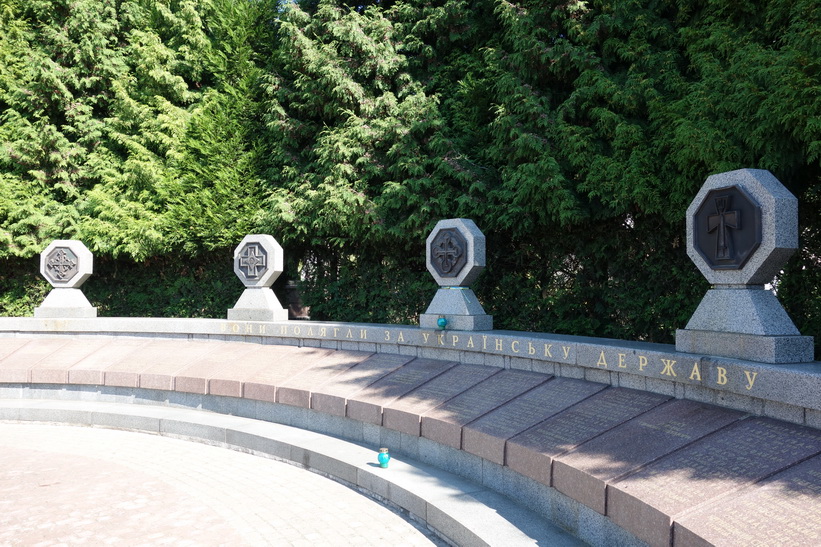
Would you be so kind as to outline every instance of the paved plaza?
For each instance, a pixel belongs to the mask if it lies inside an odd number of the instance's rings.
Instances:
[[[385,506],[337,482],[286,463],[233,450],[149,434],[96,428],[0,422],[0,546],[113,545],[297,545],[385,545],[400,546],[440,545],[444,544]]]

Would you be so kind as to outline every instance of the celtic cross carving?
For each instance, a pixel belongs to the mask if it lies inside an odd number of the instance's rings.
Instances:
[[[70,249],[62,247],[56,247],[46,258],[46,270],[49,276],[56,282],[61,282],[69,280],[78,273],[77,257],[72,253]]]
[[[239,268],[247,279],[257,279],[267,266],[267,253],[257,244],[248,244],[241,252],[239,256]]]
[[[433,266],[441,277],[456,277],[464,266],[466,261],[467,242],[458,230],[454,229],[442,229],[436,236],[431,244],[431,251]]]

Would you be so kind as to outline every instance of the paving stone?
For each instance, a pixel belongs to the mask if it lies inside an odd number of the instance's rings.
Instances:
[[[127,545],[369,545],[439,545],[443,543],[386,507],[338,483],[292,465],[231,450],[152,435],[110,430],[28,424],[0,424],[0,545],[120,544]]]
[[[363,361],[322,383],[314,388],[311,400],[311,408],[326,413],[338,416],[345,416],[348,397],[375,382],[411,361],[413,357],[387,354],[374,354]]]
[[[769,538],[781,545],[821,545],[821,462],[820,455],[754,485],[709,504],[698,511],[689,513],[677,519],[674,525],[674,546],[719,546],[756,545],[762,543],[762,538]]]
[[[548,380],[546,376],[532,372],[513,370],[503,370],[424,414],[421,419],[421,432],[422,436],[453,448],[462,448],[462,427],[485,414]]]
[[[661,395],[622,388],[607,388],[509,440],[506,447],[506,463],[514,470],[549,486],[551,482],[551,471],[553,458],[667,401],[669,397]]]
[[[500,372],[498,368],[479,365],[458,365],[436,377],[392,403],[383,409],[383,426],[414,436],[421,436],[421,415],[445,402],[491,376]]]
[[[315,387],[367,359],[371,354],[363,352],[344,350],[338,350],[318,360],[314,365],[286,381],[277,390],[277,402],[294,406],[300,406],[306,408],[310,408],[311,393]]]
[[[607,515],[617,524],[653,546],[670,546],[672,521],[679,515],[687,511],[700,510],[701,505],[716,498],[739,490],[816,454],[821,453],[821,431],[765,418],[751,418],[740,421],[651,464],[639,471],[607,486]]]
[[[463,449],[469,452],[500,465],[504,464],[505,444],[508,439],[522,432],[605,388],[604,385],[572,379],[558,378],[549,381],[517,397],[508,403],[463,427]]]
[[[674,400],[657,407],[583,444],[569,453],[555,458],[553,464],[552,484],[554,488],[602,514],[606,512],[605,488],[606,484],[729,424],[743,417],[742,413],[687,400]]]
[[[377,425],[382,425],[382,408],[435,377],[445,372],[457,364],[456,362],[415,358],[403,366],[357,392],[349,397],[347,407],[347,416],[360,421]]]

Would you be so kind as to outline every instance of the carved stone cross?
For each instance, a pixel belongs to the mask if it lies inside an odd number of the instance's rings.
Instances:
[[[253,279],[258,277],[260,269],[265,269],[267,265],[266,256],[265,252],[255,244],[250,244],[245,247],[240,255],[239,264],[247,278]]]
[[[432,251],[438,267],[442,275],[457,274],[459,271],[453,271],[459,263],[465,251],[464,246],[464,239],[449,230],[443,230],[441,236],[438,241],[435,241]]]
[[[733,259],[732,236],[728,229],[740,229],[740,211],[728,211],[730,199],[729,195],[715,197],[715,203],[717,214],[708,216],[708,233],[712,233],[718,230],[717,236],[716,255],[716,259]]]

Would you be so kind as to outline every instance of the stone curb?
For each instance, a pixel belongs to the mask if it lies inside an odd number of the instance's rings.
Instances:
[[[594,545],[639,545],[642,541],[669,547],[675,525],[694,535],[717,532],[680,519],[712,500],[741,493],[744,500],[769,495],[759,483],[789,470],[800,490],[802,482],[819,487],[813,466],[821,463],[821,413],[763,401],[763,414],[798,426],[703,404],[716,401],[674,397],[679,394],[610,387],[593,379],[553,378],[544,372],[442,361],[403,355],[241,341],[208,341],[183,337],[55,335],[0,338],[0,398],[77,400],[181,406],[287,425],[374,447],[389,446],[393,453],[467,479],[489,489],[484,495],[504,495]],[[399,505],[428,522],[448,522],[438,505],[423,504],[400,483],[387,485],[348,467],[334,467],[334,476],[356,486],[365,480],[371,493],[406,501]],[[680,503],[670,497],[692,490],[689,478],[679,478],[663,488],[640,489],[654,480],[652,469],[669,464],[670,477],[679,477],[683,469],[724,477],[707,483],[734,485]],[[806,511],[817,508],[821,498],[811,494],[801,506],[789,509],[771,531],[806,540],[808,531],[800,527]],[[226,442],[224,431],[168,420],[161,432]],[[287,450],[281,457],[329,472],[334,457],[316,449],[313,456]],[[649,527],[645,520],[628,518],[646,506],[657,517]],[[242,430],[244,445],[263,441]],[[768,496],[772,508],[784,503],[776,494]],[[742,470],[736,464],[736,457],[749,460]],[[610,364],[621,362],[599,352]],[[807,467],[800,467],[803,458],[813,458]],[[800,392],[810,400],[819,393]],[[402,381],[391,377],[403,372]],[[796,374],[785,367],[782,374]]]
[[[124,318],[59,318],[0,318],[0,336],[116,336],[122,338],[205,339],[393,354],[539,372],[560,377],[575,378],[710,403],[756,415],[763,415],[821,428],[821,362],[777,365],[727,358],[679,352],[671,345],[538,333],[503,331],[468,332],[431,330],[408,326],[301,321],[269,322],[234,321],[219,319]]]
[[[86,401],[18,400],[2,399],[0,403],[0,419],[8,421],[57,423],[138,431],[197,441],[262,455],[291,463],[339,481],[404,510],[453,545],[470,546],[504,545],[508,546],[543,545],[559,546],[584,545],[580,541],[509,499],[482,486],[437,468],[402,457],[394,457],[386,470],[375,464],[376,448],[359,445],[329,436],[280,424],[189,409]]]

